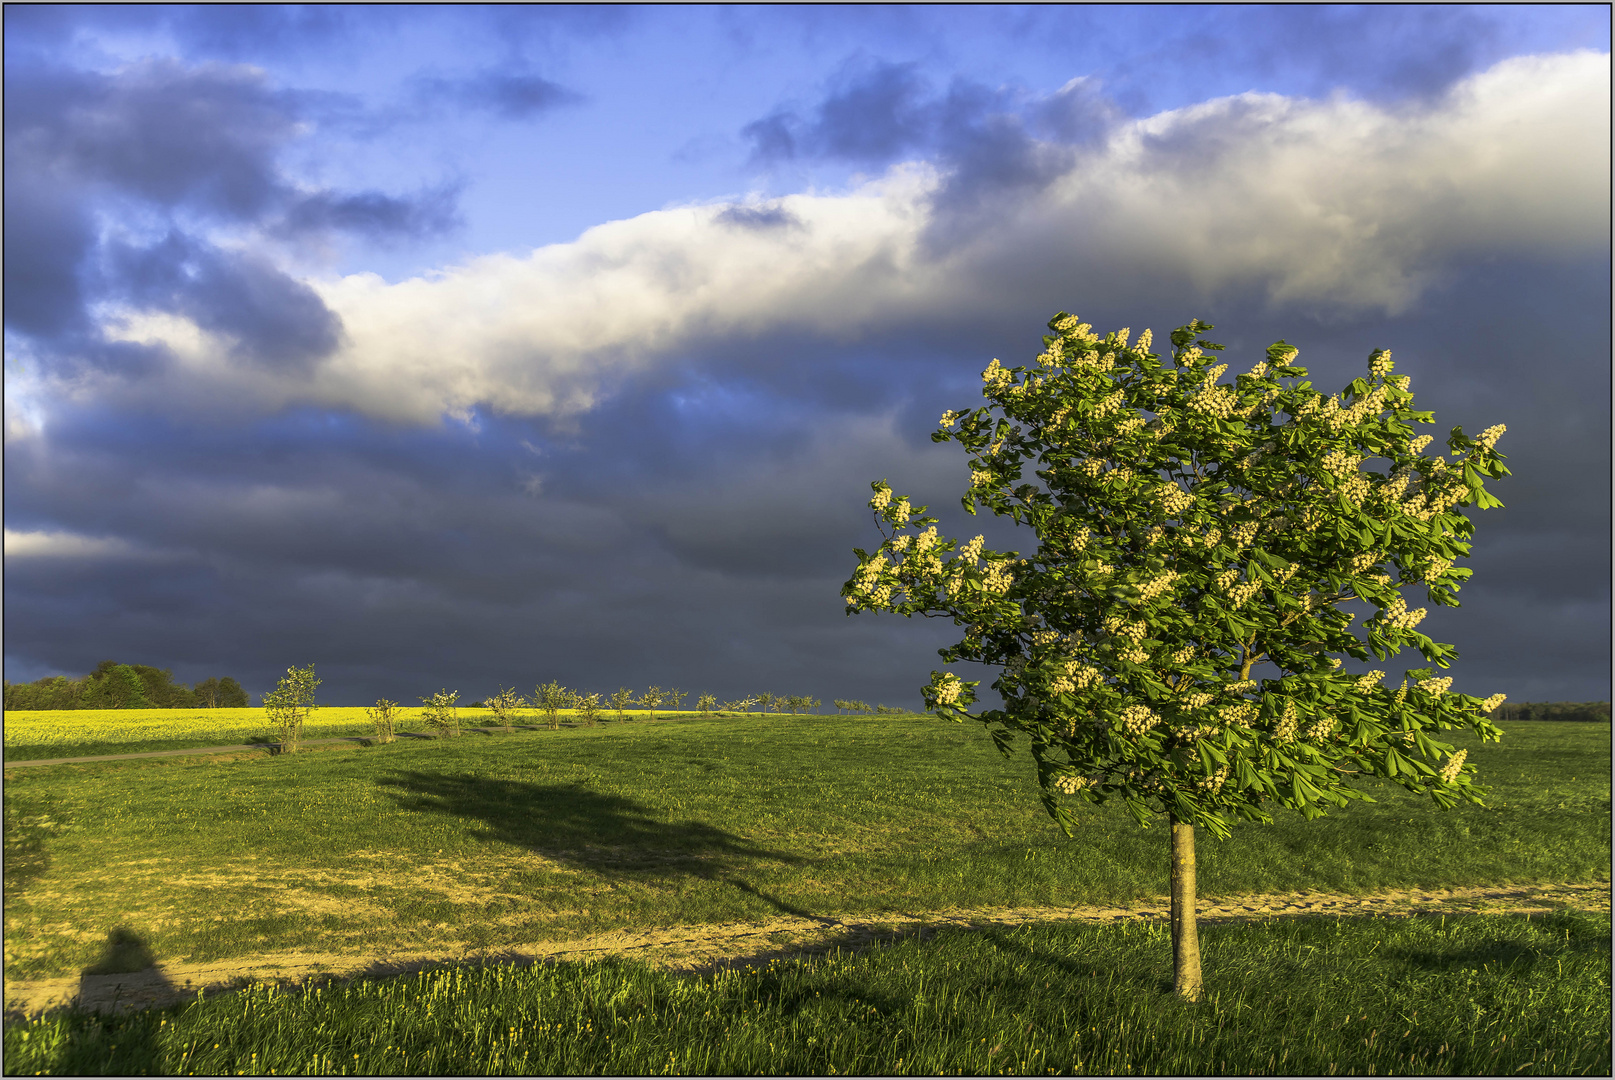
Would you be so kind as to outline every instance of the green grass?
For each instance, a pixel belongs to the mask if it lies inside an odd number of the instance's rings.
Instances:
[[[1169,933],[1163,925],[1036,925],[1007,929],[951,930],[851,954],[832,954],[707,975],[674,975],[631,961],[451,969],[288,992],[269,986],[115,1018],[65,1012],[6,1028],[6,1072],[73,1074],[665,1074],[1274,1074],[1610,1075],[1610,918],[1561,912],[1547,917],[1485,915],[1341,920],[1311,919],[1203,927],[1207,998],[1191,1006],[1172,995]]]
[[[114,930],[138,935],[158,960],[199,962],[294,949],[361,954],[413,949],[442,953],[571,938],[614,929],[763,919],[782,913],[873,915],[980,907],[1120,903],[1167,893],[1167,830],[1138,828],[1120,806],[1080,809],[1077,836],[1067,840],[1038,805],[1028,757],[1000,758],[981,729],[919,717],[752,717],[625,724],[223,760],[188,757],[17,769],[5,783],[5,957],[9,979],[75,975],[97,959]],[[1519,723],[1499,745],[1459,736],[1492,792],[1488,806],[1443,811],[1388,784],[1374,787],[1379,804],[1357,804],[1310,824],[1283,810],[1274,826],[1240,825],[1227,843],[1203,835],[1197,848],[1201,897],[1307,890],[1359,893],[1388,889],[1607,879],[1610,862],[1609,728],[1584,724]]]

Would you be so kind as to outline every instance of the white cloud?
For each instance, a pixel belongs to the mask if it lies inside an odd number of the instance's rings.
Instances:
[[[1208,295],[1234,288],[1316,308],[1406,310],[1446,269],[1485,255],[1587,254],[1608,247],[1610,56],[1585,52],[1507,60],[1458,84],[1440,103],[1397,111],[1339,98],[1317,102],[1253,93],[1203,103],[1122,126],[1040,194],[1000,196],[983,228],[951,247],[936,245],[929,199],[945,179],[929,165],[909,162],[844,194],[793,194],[771,204],[795,222],[746,226],[721,221],[722,205],[677,207],[608,223],[524,256],[495,253],[394,285],[371,273],[309,282],[344,322],[345,343],[310,376],[224,369],[193,328],[124,319],[122,332],[172,342],[190,378],[234,378],[267,409],[299,399],[426,424],[485,404],[512,413],[564,416],[588,410],[614,381],[718,337],[800,329],[848,340],[925,318],[987,313],[1026,295],[1022,283],[1055,277],[1074,296],[1101,286],[1148,289],[1170,274]]]
[[[3,533],[4,554],[7,559],[20,558],[93,558],[138,556],[142,552],[126,541],[117,537],[97,538],[65,532],[28,532],[5,529]]]

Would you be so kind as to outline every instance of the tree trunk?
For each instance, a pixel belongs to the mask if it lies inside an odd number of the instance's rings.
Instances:
[[[1171,928],[1174,968],[1174,991],[1186,1001],[1199,1001],[1202,991],[1202,977],[1195,909],[1196,900],[1194,835],[1192,822],[1181,822],[1174,815],[1170,817],[1171,839],[1170,885],[1171,895]]]

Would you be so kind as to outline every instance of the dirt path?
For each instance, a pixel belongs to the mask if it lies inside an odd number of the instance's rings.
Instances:
[[[1129,906],[966,909],[839,918],[787,916],[764,921],[617,931],[584,939],[512,945],[503,949],[420,952],[394,951],[360,954],[280,953],[203,963],[164,963],[137,973],[5,982],[5,1014],[30,1016],[77,999],[82,1006],[101,1010],[158,1006],[196,996],[198,992],[217,993],[261,981],[295,985],[311,980],[399,974],[464,963],[526,963],[597,958],[610,955],[633,956],[671,970],[695,971],[765,962],[771,958],[858,947],[900,935],[926,934],[950,926],[1004,926],[1062,920],[1107,924],[1125,920],[1166,920],[1170,911],[1165,897]],[[1418,913],[1543,912],[1566,909],[1609,913],[1612,887],[1607,882],[1396,891],[1360,896],[1303,893],[1253,895],[1201,901],[1198,917],[1205,924],[1300,916],[1404,916]]]

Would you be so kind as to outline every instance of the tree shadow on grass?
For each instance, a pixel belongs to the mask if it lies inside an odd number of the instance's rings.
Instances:
[[[805,914],[734,876],[742,868],[761,862],[802,863],[802,857],[761,847],[738,835],[702,822],[665,820],[653,810],[629,798],[596,792],[580,785],[549,785],[472,775],[402,771],[378,780],[406,810],[475,820],[483,825],[475,837],[520,847],[562,863],[617,879],[656,878],[678,875],[725,882],[793,914]]]

